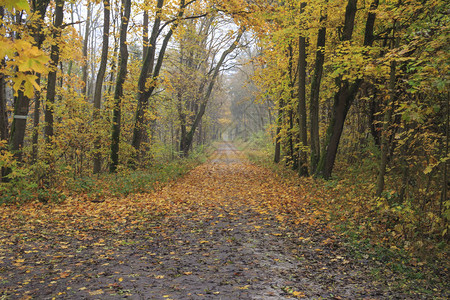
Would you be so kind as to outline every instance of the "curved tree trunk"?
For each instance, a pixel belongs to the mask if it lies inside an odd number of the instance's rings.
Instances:
[[[105,75],[108,57],[109,39],[110,15],[110,4],[109,0],[104,0],[104,14],[103,35],[102,50],[100,66],[98,72],[95,85],[94,98],[94,108],[93,117],[94,123],[99,119],[100,113],[102,93],[103,82]],[[94,144],[95,152],[94,156],[93,169],[93,174],[99,173],[101,169],[101,156],[99,152],[100,150],[100,141],[98,137]]]
[[[318,166],[316,171],[316,175],[321,176],[326,179],[330,179],[334,165],[336,156],[346,117],[351,106],[362,83],[362,79],[357,79],[352,83],[339,77],[336,82],[339,89],[334,97],[333,112],[327,132],[327,136]],[[354,23],[357,6],[357,0],[349,0],[346,9],[342,41],[347,41],[351,40],[354,27]],[[373,31],[376,15],[374,11],[378,5],[378,0],[374,0],[371,5],[371,10],[368,15],[366,23],[365,32],[364,46],[371,46],[373,42]]]

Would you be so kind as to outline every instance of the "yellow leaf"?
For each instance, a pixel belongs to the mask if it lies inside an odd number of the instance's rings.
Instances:
[[[250,286],[251,285],[246,285],[242,287],[238,287],[238,289],[245,290],[249,288]]]
[[[103,290],[100,289],[95,291],[89,292],[89,294],[93,296],[96,295],[100,295],[104,293]]]
[[[306,297],[306,296],[303,292],[299,291],[295,291],[291,294],[294,296],[300,298]]]

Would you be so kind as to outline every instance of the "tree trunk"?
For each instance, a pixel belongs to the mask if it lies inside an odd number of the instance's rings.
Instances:
[[[50,61],[50,66],[51,70],[48,74],[47,85],[47,97],[45,105],[45,140],[48,146],[51,146],[54,132],[53,131],[53,115],[56,93],[56,76],[58,71],[59,55],[59,47],[58,43],[54,43],[51,48]],[[61,35],[61,26],[63,21],[64,13],[64,0],[56,0],[55,16],[55,20],[53,24],[53,39],[58,40]]]
[[[40,91],[36,91],[35,94],[34,114],[33,118],[33,122],[32,143],[32,161],[34,164],[37,160],[38,156],[38,147],[39,131],[40,115],[40,111],[41,95]],[[36,84],[40,85],[41,78],[41,74],[37,74]]]
[[[39,14],[40,18],[38,22],[34,28],[34,38],[38,48],[40,49],[45,39],[45,35],[42,31],[42,27],[44,26],[44,22],[45,16],[50,0],[32,2],[32,8],[34,12]],[[41,91],[35,91],[35,100],[33,121],[32,144],[32,163],[36,162],[38,157],[38,145],[39,131],[40,115],[41,95]],[[40,87],[41,78],[41,74],[36,74],[37,77],[36,82]]]
[[[22,161],[22,151],[25,134],[27,118],[28,118],[29,104],[29,98],[24,95],[22,91],[18,91],[18,95],[14,99],[14,117],[11,126],[11,132],[10,134],[11,138],[10,143],[12,152],[13,151],[14,155],[18,161]]]
[[[11,126],[10,139],[10,147],[15,157],[18,161],[22,161],[22,150],[26,127],[26,122],[28,117],[29,105],[29,98],[24,95],[22,91],[19,90],[14,98],[14,109],[13,118]],[[21,22],[21,16],[18,15],[16,21],[19,25]],[[16,38],[19,38],[20,33],[16,32]]]
[[[163,0],[158,0],[157,5],[157,11],[154,25],[152,31],[149,44],[149,48],[142,67],[138,83],[138,102],[135,117],[135,122],[133,132],[132,145],[135,151],[135,155],[134,159],[135,161],[139,159],[140,146],[144,135],[144,115],[147,108],[149,99],[156,88],[156,81],[159,75],[163,62],[166,49],[167,49],[168,43],[175,30],[178,26],[178,22],[174,23],[165,37],[161,46],[156,65],[153,70],[153,65],[156,54],[156,42],[160,29],[159,29],[161,20],[160,11],[164,2]],[[183,16],[185,8],[185,0],[180,0],[180,9],[177,17],[180,18]],[[150,77],[152,81],[149,87],[145,85]]]
[[[293,105],[289,105],[285,108],[287,109],[289,129],[287,133],[288,139],[288,156],[289,160],[285,163],[292,163],[292,169],[295,170],[298,166],[297,156],[294,150],[294,138],[293,134],[294,122],[294,116]],[[293,49],[291,43],[289,43],[288,48],[288,72],[289,80],[288,87],[289,85],[290,98],[289,102],[292,103],[295,97],[294,89],[296,80],[296,75],[293,69]]]
[[[298,88],[298,106],[297,108],[299,120],[299,139],[301,144],[299,151],[299,159],[298,170],[300,176],[308,176],[307,153],[306,146],[307,148],[307,124],[306,97],[306,56],[307,58],[306,49],[306,38],[300,35],[299,40],[299,47],[298,70],[299,77]],[[301,9],[300,13],[303,13],[306,3],[301,3]]]
[[[5,89],[5,84],[4,75],[0,73],[0,140],[8,140],[9,135],[8,130],[8,122],[7,107]]]
[[[149,18],[148,11],[146,10],[144,11],[143,22],[143,61],[145,60],[149,46],[148,28],[149,24]]]
[[[7,141],[9,137],[8,119],[7,110],[7,104],[5,90],[5,86],[6,82],[5,81],[4,74],[0,72],[0,141],[3,140]],[[0,5],[0,18],[3,19],[5,12],[4,7]],[[3,57],[0,61],[0,66],[1,68],[5,67],[5,61]],[[0,175],[0,180],[1,178],[3,173],[3,169],[2,168]],[[0,28],[4,26],[0,25]]]
[[[448,167],[449,161],[445,161],[442,166],[443,171],[442,174],[442,187],[440,201],[439,213],[440,217],[444,211],[444,203],[449,199],[447,198],[448,192],[448,187],[449,183],[448,176]],[[448,157],[449,150],[449,146],[450,116],[450,94],[448,91],[446,99],[446,110],[445,133],[445,148],[443,157]]]
[[[116,83],[114,96],[113,117],[111,148],[111,159],[110,172],[115,174],[119,161],[119,146],[120,140],[121,118],[121,102],[123,95],[123,85],[126,79],[128,60],[128,51],[126,41],[131,8],[131,0],[122,0],[121,27],[120,26],[119,57],[119,68]]]
[[[30,99],[24,95],[20,90],[15,100],[14,105],[14,117],[11,125],[10,144],[11,150],[15,153],[17,160],[22,161],[22,150],[26,128],[26,121],[28,117]],[[40,18],[32,29],[33,37],[37,48],[41,48],[44,38],[42,31],[43,20],[49,1],[41,1],[38,3],[32,3],[32,11],[41,17]],[[36,93],[36,105],[39,109],[39,94],[40,93]],[[37,78],[37,83],[39,86],[40,80],[40,74],[36,74]],[[39,117],[39,110],[38,108],[37,113]],[[5,119],[6,125],[7,127],[7,119]]]
[[[107,64],[108,57],[109,39],[110,15],[110,0],[104,0],[104,15],[103,34],[102,51],[100,65],[97,76],[95,85],[94,98],[94,109],[93,116],[94,124],[99,120],[100,114],[103,82],[105,75]],[[100,172],[101,168],[101,154],[99,153],[100,149],[100,141],[98,136],[94,144],[95,152],[94,156],[93,169],[93,173],[96,174]]]
[[[157,0],[155,19],[145,55],[138,82],[138,102],[136,111],[135,122],[133,133],[132,144],[135,150],[134,159],[137,160],[139,157],[140,145],[141,145],[144,133],[144,123],[143,125],[145,110],[148,105],[148,100],[152,93],[155,87],[155,82],[152,82],[149,88],[148,83],[150,76],[154,81],[159,74],[159,70],[153,70],[156,53],[156,42],[159,34],[161,22],[161,10],[164,4],[164,0]],[[173,32],[171,27],[171,29],[164,39],[163,44],[158,60],[164,53],[168,42]],[[133,166],[136,162],[136,161],[132,161]],[[144,48],[145,46],[145,40],[144,42]]]
[[[334,97],[333,111],[327,132],[326,140],[324,146],[324,150],[321,155],[315,175],[321,176],[326,179],[330,179],[336,156],[346,117],[349,110],[354,100],[362,82],[362,79],[358,79],[351,83],[339,77],[336,81],[339,88]],[[354,23],[357,6],[357,0],[349,0],[346,9],[344,25],[341,41],[347,41],[351,40],[354,27]],[[374,10],[378,5],[378,0],[374,0],[371,6],[371,10],[368,15],[366,23],[365,32],[364,46],[371,46],[373,42],[373,30],[376,16]]]
[[[0,141],[7,141],[9,137],[8,126],[8,122],[7,107],[5,89],[5,84],[4,75],[0,73]],[[3,178],[8,174],[7,168],[2,167],[0,170],[0,182],[4,182],[7,178]],[[0,151],[7,149],[7,145],[2,146],[4,147],[0,147]],[[0,7],[0,15],[2,15],[3,7]],[[3,59],[2,62],[3,65]]]
[[[395,98],[396,74],[395,76],[396,68],[396,61],[392,60],[390,68],[389,95],[386,105],[387,110],[384,117],[383,132],[381,138],[381,156],[378,177],[377,179],[376,196],[380,198],[384,189],[386,169],[388,161],[389,147],[390,145],[389,128],[392,121],[393,105]]]
[[[82,89],[82,95],[85,96],[87,95],[88,77],[88,46],[90,31],[92,12],[92,3],[88,1],[87,16],[85,26],[85,31],[83,45],[82,53],[85,60],[85,62],[83,66],[82,67],[82,79],[84,83],[84,85]]]
[[[279,103],[278,114],[276,121],[276,129],[275,142],[274,163],[279,163],[281,159],[281,138],[280,134],[283,121],[283,116],[284,102],[282,98],[280,97]]]
[[[311,167],[311,171],[315,173],[320,156],[320,147],[319,124],[319,100],[320,88],[323,71],[323,67],[325,54],[326,30],[327,13],[325,8],[323,14],[320,18],[321,27],[318,32],[316,56],[315,61],[314,73],[312,77],[310,99],[310,119],[311,125],[310,129]],[[326,6],[328,1],[326,1]]]
[[[47,96],[45,106],[45,138],[47,147],[51,149],[53,141],[52,140],[54,134],[53,119],[54,106],[56,94],[57,72],[60,50],[58,42],[51,45],[50,66],[51,70],[48,75],[47,86]],[[53,37],[56,42],[61,36],[61,27],[63,22],[64,4],[64,0],[56,0],[55,17],[53,28]]]

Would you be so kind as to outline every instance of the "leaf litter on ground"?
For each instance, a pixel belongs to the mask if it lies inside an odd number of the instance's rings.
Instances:
[[[250,164],[232,144],[224,143],[219,146],[209,162],[197,167],[184,177],[152,193],[131,195],[121,198],[105,198],[103,202],[96,203],[74,196],[59,204],[28,203],[18,207],[0,206],[0,294],[8,299],[44,298],[69,299],[96,297],[120,298],[134,296],[146,299],[260,299],[318,298],[341,299],[425,298],[428,291],[412,290],[407,286],[399,286],[397,275],[384,268],[383,262],[353,257],[347,250],[341,237],[316,217],[321,213],[308,204],[310,199],[304,196],[308,186],[289,183],[267,169]],[[434,297],[445,299],[449,294],[448,289],[439,285],[434,287]]]

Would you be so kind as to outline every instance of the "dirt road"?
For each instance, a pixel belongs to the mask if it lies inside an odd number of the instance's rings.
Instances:
[[[150,195],[136,195],[127,199],[128,203],[139,203],[140,210],[122,206],[123,224],[110,230],[82,226],[71,235],[57,233],[48,223],[26,239],[2,245],[0,255],[0,299],[181,299],[365,299],[410,298],[399,291],[391,291],[388,278],[378,278],[377,282],[370,275],[375,263],[364,259],[354,259],[346,252],[340,239],[328,230],[307,225],[289,225],[283,216],[277,213],[270,204],[282,198],[298,199],[295,188],[284,184],[270,171],[251,165],[232,144],[222,143],[208,162],[196,168],[183,178]],[[91,220],[83,215],[84,221],[75,213],[63,212],[66,222],[77,224]],[[144,212],[158,204],[170,208],[164,213],[154,216]],[[22,228],[16,228],[18,236],[29,230],[25,221]]]

